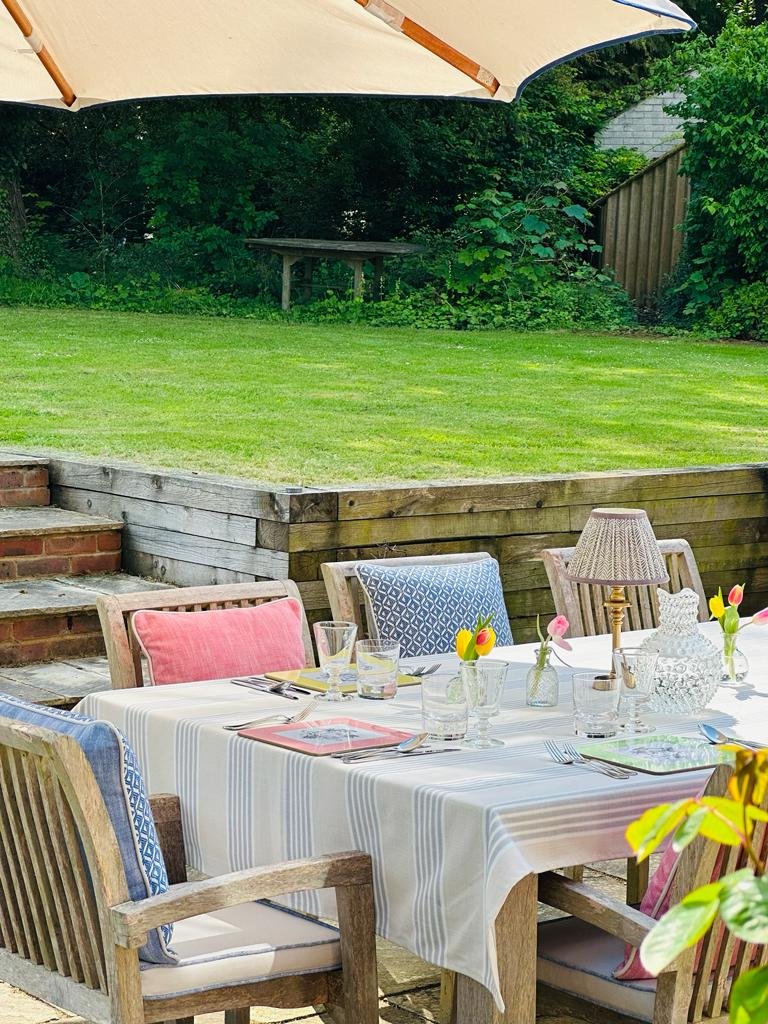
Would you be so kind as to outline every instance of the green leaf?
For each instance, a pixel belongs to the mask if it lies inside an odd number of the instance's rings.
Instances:
[[[528,214],[523,219],[521,223],[524,230],[531,233],[540,234],[547,232],[549,225],[539,217],[534,214]]]
[[[699,834],[700,828],[710,812],[708,808],[704,807],[700,807],[693,811],[680,826],[674,836],[672,845],[675,851],[680,852]]]
[[[588,211],[584,207],[577,204],[573,204],[563,208],[562,212],[566,215],[585,225],[588,221]]]
[[[763,945],[768,944],[768,878],[755,876],[749,868],[724,877],[721,881],[723,888],[720,908],[721,916],[733,934],[747,942]]]
[[[672,831],[676,829],[686,815],[688,807],[696,807],[692,800],[682,800],[672,804],[663,804],[649,809],[638,819],[631,823],[626,830],[626,838],[639,860],[647,858]]]
[[[720,903],[720,883],[713,883],[691,892],[681,903],[669,910],[644,940],[640,948],[641,961],[648,971],[655,975],[665,968],[682,952],[696,943],[704,936],[716,917]]]
[[[768,1024],[768,967],[762,966],[742,974],[733,984],[730,995],[729,1006],[731,1024]]]
[[[726,798],[716,797],[705,797],[700,802],[717,814],[708,814],[699,827],[700,834],[713,841],[731,846],[741,846],[744,823],[744,808],[740,803]],[[752,824],[748,814],[747,827],[747,833],[752,834]]]

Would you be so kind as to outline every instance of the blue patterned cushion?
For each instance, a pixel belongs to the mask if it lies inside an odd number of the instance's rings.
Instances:
[[[112,823],[125,870],[130,899],[137,900],[169,891],[168,877],[143,779],[133,751],[121,733],[111,723],[95,720],[76,714],[32,704],[6,696],[0,696],[0,716],[72,736],[79,744],[92,768]],[[172,925],[166,925],[149,933],[147,942],[139,951],[140,958],[150,963],[172,965],[179,960],[170,948]]]
[[[366,593],[376,632],[380,637],[400,642],[403,658],[446,653],[454,650],[456,632],[462,628],[473,628],[479,615],[495,614],[492,623],[499,645],[506,646],[514,643],[504,602],[498,564],[493,558],[478,561],[443,565],[388,566],[384,564],[360,563],[355,570]]]

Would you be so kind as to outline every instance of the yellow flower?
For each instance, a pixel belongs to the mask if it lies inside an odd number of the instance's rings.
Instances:
[[[479,633],[476,645],[476,650],[478,655],[483,656],[489,654],[495,645],[496,641],[496,633],[491,627],[487,627]],[[488,634],[487,639],[483,634]]]
[[[467,648],[472,638],[472,631],[466,629],[462,629],[457,633],[456,640],[456,650],[459,657],[462,661]]]
[[[709,607],[712,617],[719,620],[725,613],[725,605],[721,593],[718,594],[709,599]]]

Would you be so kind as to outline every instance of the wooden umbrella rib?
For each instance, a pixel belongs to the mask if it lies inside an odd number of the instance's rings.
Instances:
[[[494,97],[500,86],[499,82],[493,74],[477,62],[468,57],[425,28],[406,16],[384,0],[355,0],[358,4],[372,14],[466,75],[487,90]]]
[[[64,103],[68,106],[72,106],[76,99],[76,95],[55,60],[34,28],[32,23],[23,10],[17,0],[0,0],[52,80],[61,94]]]

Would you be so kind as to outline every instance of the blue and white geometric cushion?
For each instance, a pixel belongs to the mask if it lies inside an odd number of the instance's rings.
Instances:
[[[361,562],[355,569],[366,596],[378,637],[400,642],[402,657],[419,657],[453,652],[457,630],[464,628],[473,629],[479,615],[495,615],[491,624],[496,633],[498,646],[512,645],[513,640],[503,596],[498,564],[495,559],[489,558],[477,561],[443,565],[391,566]]]
[[[78,742],[93,771],[103,797],[115,834],[125,871],[130,900],[139,900],[169,891],[168,877],[145,785],[133,750],[117,728],[108,722],[95,720],[73,713],[28,703],[11,697],[0,695],[0,716],[16,720],[71,736]],[[178,958],[170,947],[173,929],[172,925],[165,925],[149,932],[147,942],[139,951],[139,958],[153,964],[176,965]]]

